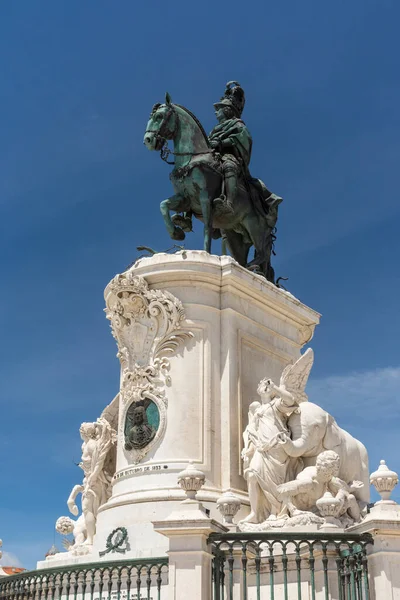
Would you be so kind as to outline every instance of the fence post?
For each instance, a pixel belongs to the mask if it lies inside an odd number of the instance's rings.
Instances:
[[[373,545],[367,546],[368,561],[364,568],[368,568],[369,578],[369,597],[364,593],[365,600],[382,600],[397,597],[396,594],[400,594],[400,505],[375,505],[365,519],[358,525],[351,528],[351,532],[364,533],[370,533],[373,537]]]
[[[196,502],[192,505],[186,505],[163,521],[152,522],[155,530],[169,538],[169,549],[168,553],[169,559],[169,600],[181,600],[185,598],[192,600],[212,600],[212,552],[206,541],[212,532],[224,533],[227,529],[206,515],[200,504]]]
[[[189,464],[186,470],[179,474],[178,481],[186,493],[187,499],[181,502],[178,509],[170,514],[165,520],[153,522],[155,531],[169,538],[169,573],[168,596],[169,600],[182,600],[186,598],[193,600],[212,600],[212,552],[206,541],[211,533],[223,533],[229,530],[216,521],[210,518],[201,503],[196,500],[196,494],[204,482],[204,474]]]
[[[363,562],[363,579],[366,580],[369,573],[370,590],[366,589],[364,597],[368,600],[380,600],[398,597],[400,593],[400,505],[389,497],[399,481],[398,474],[389,469],[383,459],[377,470],[370,477],[370,482],[382,498],[371,508],[369,513],[361,523],[350,529],[355,532],[372,534],[374,543],[368,549],[368,560]]]

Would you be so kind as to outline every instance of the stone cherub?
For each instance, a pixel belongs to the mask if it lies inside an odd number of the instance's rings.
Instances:
[[[363,486],[362,482],[354,481],[349,484],[339,478],[340,458],[336,452],[328,450],[319,454],[315,465],[307,467],[298,474],[296,479],[278,486],[278,494],[289,511],[291,517],[298,516],[306,512],[318,513],[317,502],[328,491],[340,501],[337,512],[337,518],[342,518],[346,525],[360,520],[360,509],[357,501],[352,492]]]
[[[67,550],[73,553],[79,554],[82,549],[86,549],[85,544],[87,537],[87,531],[84,514],[82,513],[75,521],[68,516],[63,516],[58,519],[55,527],[57,532],[62,535],[67,535],[72,534],[74,539],[73,541],[67,539],[63,540],[63,544],[66,549]]]

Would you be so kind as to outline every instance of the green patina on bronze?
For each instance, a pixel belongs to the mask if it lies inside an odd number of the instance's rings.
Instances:
[[[148,398],[143,401],[133,402],[127,411],[124,430],[125,440],[125,449],[129,450],[136,449],[140,449],[146,447],[154,438],[158,429],[160,421],[160,417],[158,409],[155,403]]]
[[[243,266],[255,272],[263,274],[269,281],[276,282],[271,262],[279,205],[282,199],[269,191],[261,180],[251,177],[249,170],[252,146],[251,135],[241,117],[245,102],[244,91],[237,82],[229,82],[222,99],[214,105],[218,123],[208,137],[196,116],[183,106],[172,103],[170,96],[166,95],[165,104],[154,105],[146,130],[144,142],[149,149],[160,151],[162,159],[168,161],[169,155],[174,154],[174,168],[170,176],[176,194],[161,202],[161,211],[168,232],[173,240],[183,240],[186,232],[192,231],[192,216],[204,221],[204,250],[211,252],[211,240],[222,236],[232,256]],[[172,152],[167,148],[168,140],[172,140],[175,148]],[[254,258],[249,261],[249,250],[254,246]],[[177,212],[171,217],[170,211]]]

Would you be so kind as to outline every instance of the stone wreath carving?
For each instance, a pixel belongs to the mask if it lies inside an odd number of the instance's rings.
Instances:
[[[166,427],[167,401],[164,387],[171,384],[169,355],[173,354],[185,340],[194,337],[191,332],[180,330],[186,316],[182,303],[168,291],[155,289],[150,290],[146,279],[129,271],[114,277],[105,290],[106,316],[110,321],[112,333],[117,343],[122,372],[120,392],[121,403],[120,440],[128,453],[133,463],[138,463],[162,438]],[[128,411],[134,402],[137,407],[143,406],[143,415],[146,406],[153,402],[158,412],[156,433],[144,448],[132,448],[124,443],[124,429]]]
[[[100,557],[105,556],[106,554],[115,552],[123,554],[130,550],[130,546],[128,538],[128,533],[126,527],[118,527],[111,532],[107,538],[106,543],[106,549],[98,553]]]

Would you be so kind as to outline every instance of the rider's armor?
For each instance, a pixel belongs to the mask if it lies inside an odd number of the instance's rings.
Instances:
[[[219,211],[232,212],[238,188],[238,181],[240,177],[246,178],[251,155],[252,141],[251,135],[243,121],[240,119],[245,103],[244,91],[237,82],[228,82],[224,95],[214,106],[217,110],[221,108],[225,116],[211,132],[209,138],[210,146],[221,154],[222,168],[224,180],[221,196],[214,200],[214,208]]]
[[[214,106],[219,114],[219,123],[214,127],[209,136],[209,144],[219,158],[223,175],[223,184],[220,196],[213,200],[213,210],[217,213],[227,215],[234,212],[235,201],[237,196],[239,180],[243,181],[252,200],[256,211],[266,219],[271,230],[275,227],[277,216],[277,208],[282,199],[269,191],[261,180],[251,177],[249,169],[252,147],[252,140],[251,135],[241,116],[245,103],[245,97],[244,92],[239,83],[233,81],[227,83],[224,95]],[[191,211],[183,214],[177,214],[172,217],[173,224],[180,227],[186,232],[192,230]],[[219,237],[219,230],[213,230],[213,237]]]

